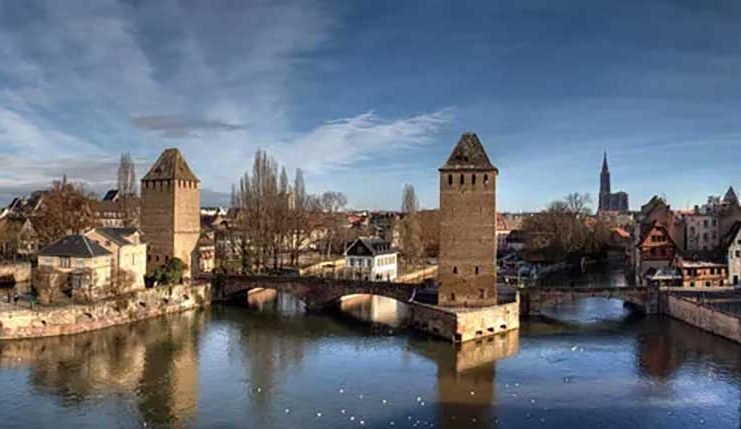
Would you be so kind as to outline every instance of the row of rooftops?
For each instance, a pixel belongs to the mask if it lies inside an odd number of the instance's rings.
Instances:
[[[39,256],[69,257],[84,258],[111,255],[111,252],[86,236],[82,234],[72,234],[64,237],[58,240],[44,248],[39,252]],[[135,228],[98,227],[93,230],[98,233],[118,246],[135,244],[131,237],[139,231]]]

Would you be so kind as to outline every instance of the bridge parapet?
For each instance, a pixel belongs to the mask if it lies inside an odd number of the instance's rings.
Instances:
[[[358,294],[366,294],[387,297],[403,302],[409,302],[414,298],[417,289],[421,288],[421,284],[411,283],[375,282],[362,280],[334,279],[308,276],[294,277],[234,275],[218,277],[214,290],[214,300],[228,300],[242,293],[257,289],[271,289],[290,294],[303,301],[309,309],[317,309],[328,306],[344,296]]]
[[[544,307],[591,297],[597,297],[611,299],[618,299],[633,304],[647,314],[654,314],[658,312],[659,291],[657,288],[641,286],[621,287],[533,287],[520,289],[521,315],[539,315]]]

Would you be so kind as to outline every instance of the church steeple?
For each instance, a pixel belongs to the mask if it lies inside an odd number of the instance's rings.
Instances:
[[[605,150],[604,155],[602,169],[602,173],[608,173],[609,175],[609,170],[606,151]]]
[[[602,169],[600,177],[600,195],[607,194],[611,193],[610,175],[607,158],[607,154],[605,150],[604,155]]]

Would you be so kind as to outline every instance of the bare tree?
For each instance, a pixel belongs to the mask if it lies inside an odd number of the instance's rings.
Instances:
[[[563,202],[566,206],[566,210],[571,213],[577,215],[587,215],[591,214],[591,210],[589,206],[592,202],[589,193],[579,193],[575,192],[569,194],[565,197]]]
[[[571,193],[562,200],[552,202],[545,211],[525,219],[523,223],[523,229],[530,238],[528,246],[528,251],[543,251],[558,259],[563,259],[572,255],[586,254],[599,252],[605,247],[608,236],[607,231],[598,219],[589,218],[590,211],[589,207],[590,199],[588,194]],[[535,243],[547,244],[545,248],[535,249]]]
[[[44,194],[40,208],[32,215],[32,222],[38,235],[41,244],[45,245],[57,240],[69,234],[80,234],[97,225],[97,218],[95,214],[94,206],[96,201],[93,195],[85,190],[83,186],[67,183],[66,176],[60,181],[55,181],[49,189]]]
[[[231,253],[239,253],[243,272],[264,271],[269,267],[276,269],[284,267],[286,255],[293,266],[299,263],[300,252],[310,233],[309,216],[311,212],[324,212],[327,227],[329,231],[327,247],[329,253],[336,241],[342,239],[343,223],[339,222],[339,213],[346,204],[346,199],[343,194],[329,191],[318,197],[306,193],[303,173],[299,168],[291,185],[286,168],[279,168],[278,164],[263,151],[259,149],[255,155],[252,171],[244,174],[237,185],[232,187],[232,224],[227,235],[232,244],[239,243],[239,250]],[[223,268],[223,261],[218,261]]]
[[[125,152],[121,157],[118,172],[118,181],[119,201],[121,209],[124,214],[124,222],[125,226],[130,227],[138,225],[138,219],[139,205],[135,166],[130,154]]]
[[[340,192],[327,191],[322,194],[319,200],[321,209],[324,213],[325,222],[325,226],[327,230],[326,239],[326,258],[330,257],[334,249],[339,249],[344,250],[345,236],[345,219],[341,212],[343,211],[347,203],[347,200],[344,194]]]
[[[406,263],[413,266],[418,263],[423,253],[424,249],[421,237],[421,230],[418,215],[418,200],[413,185],[408,184],[404,186],[402,196],[402,208],[403,218],[401,222],[401,232],[400,236],[401,240],[402,254]]]
[[[308,225],[308,214],[310,203],[309,198],[306,194],[303,171],[297,168],[295,176],[293,187],[292,203],[290,213],[289,243],[290,261],[290,265],[297,266],[299,263],[299,258],[301,249],[306,238],[310,232]]]

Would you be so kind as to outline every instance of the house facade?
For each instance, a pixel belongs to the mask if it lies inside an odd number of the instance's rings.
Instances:
[[[345,266],[353,278],[364,279],[375,281],[395,281],[398,273],[397,252],[391,247],[390,243],[378,238],[360,238],[351,243],[345,253]]]
[[[665,226],[655,220],[639,239],[636,251],[636,276],[637,284],[644,285],[648,283],[647,278],[651,277],[659,270],[671,266],[678,251],[677,246]]]
[[[46,247],[39,252],[37,274],[35,281],[36,288],[43,291],[40,295],[40,301],[45,302],[44,293],[51,295],[59,293],[69,296],[77,300],[88,301],[105,296],[109,293],[114,257],[112,253],[94,241],[83,235],[71,235],[63,238]]]
[[[727,266],[724,264],[706,261],[688,261],[678,256],[673,264],[681,273],[683,287],[713,287],[726,286],[728,279]]]
[[[125,292],[131,290],[141,289],[145,287],[144,278],[146,274],[146,265],[147,245],[141,241],[141,232],[135,228],[100,227],[89,231],[85,236],[112,253],[114,259],[112,269],[112,280],[118,282],[123,289],[118,292]]]
[[[728,269],[728,285],[738,286],[741,285],[741,222],[737,222],[732,229],[728,237],[726,245],[726,249]]]
[[[710,251],[718,248],[720,244],[720,236],[718,219],[716,215],[711,213],[706,214],[698,213],[686,213],[682,217],[684,223],[685,237],[685,249],[691,251]]]

